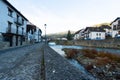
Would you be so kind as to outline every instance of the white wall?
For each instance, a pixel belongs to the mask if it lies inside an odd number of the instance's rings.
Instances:
[[[8,5],[7,5],[1,0],[0,1],[0,32],[2,33],[6,33],[8,26],[8,21],[12,23],[12,28],[11,26],[12,33],[15,33],[16,35],[16,24],[14,20],[15,20],[16,16],[17,13],[13,10],[13,17],[8,16]],[[21,29],[19,31],[20,35],[22,32],[21,28],[23,27],[24,29],[24,33],[26,33],[26,26],[27,22],[24,18],[24,25],[21,25],[19,29]],[[19,14],[20,18],[21,20],[22,18]]]
[[[112,37],[113,39],[116,35],[117,33],[118,35],[118,31],[117,30],[113,30],[112,33]]]
[[[41,33],[39,32],[39,28],[37,26],[36,30],[35,35],[34,33],[36,42],[40,42],[41,38]]]
[[[76,40],[80,39],[80,37],[79,33],[74,35],[74,39]]]
[[[105,32],[90,32],[89,34],[89,38],[93,40],[101,39],[105,39]],[[97,36],[97,34],[98,34],[98,35]]]
[[[112,38],[114,38],[117,33],[118,35],[118,31],[120,31],[120,30],[116,29],[118,30],[113,30],[114,25],[118,26],[116,25],[118,25],[118,21],[120,20],[119,18],[118,20],[114,22],[111,24],[112,30]]]
[[[36,33],[35,31],[32,35],[31,31],[29,32],[28,33],[28,41],[35,40],[35,42],[40,42],[41,40],[41,34],[43,33],[39,32],[39,28],[37,26],[36,28]],[[39,36],[39,37],[38,38],[38,36]]]
[[[1,1],[3,0],[0,0],[0,32],[3,32],[1,33],[6,32],[7,24],[6,20],[8,19],[8,16],[6,12],[8,11],[7,8],[7,6]]]

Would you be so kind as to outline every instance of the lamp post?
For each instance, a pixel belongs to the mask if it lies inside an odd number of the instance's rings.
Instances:
[[[46,28],[47,24],[44,24],[45,30],[45,45],[47,43],[46,38]]]

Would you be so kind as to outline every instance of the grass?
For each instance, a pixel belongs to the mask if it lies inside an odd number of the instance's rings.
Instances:
[[[90,49],[83,49],[82,52],[83,55],[91,59],[95,59],[96,64],[99,65],[104,65],[112,62],[116,63],[120,63],[120,55],[118,54],[114,54],[107,52],[101,51],[97,51],[93,49],[92,50]]]
[[[78,62],[82,64],[86,69],[86,70],[90,72],[94,75],[102,80],[102,79],[107,80],[108,80],[108,76],[110,76],[109,79],[111,80],[115,78],[116,79],[120,79],[120,75],[118,74],[113,74],[113,72],[115,73],[119,73],[120,69],[120,55],[118,54],[113,54],[108,52],[93,50],[95,49],[84,49],[80,50],[74,49],[64,49],[67,56],[67,58],[73,58],[77,60],[78,60]],[[112,77],[111,75],[112,73]]]
[[[83,55],[89,58],[93,59],[97,56],[98,52],[97,51],[93,49],[94,50],[86,49],[82,49],[82,51]]]
[[[65,57],[68,58],[70,59],[75,57],[78,52],[79,54],[79,51],[75,49],[65,49],[67,48],[63,49],[65,52],[67,56]]]
[[[95,63],[93,64],[100,65],[105,65],[109,63],[109,64],[113,62],[116,63],[120,63],[120,55],[118,54],[113,54],[108,52],[93,50],[95,49],[84,49],[80,50],[74,49],[64,49],[65,52],[67,56],[67,58],[74,58],[76,55],[77,57],[80,56],[76,54],[81,54],[85,57],[89,58],[90,59],[94,59],[95,61]]]

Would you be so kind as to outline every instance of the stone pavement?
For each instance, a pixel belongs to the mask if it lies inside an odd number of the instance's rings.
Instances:
[[[22,47],[14,49],[11,49],[7,51],[0,51],[0,80],[96,80],[92,78],[87,76],[80,71],[67,61],[67,59],[66,59],[61,56],[56,52],[48,46],[43,44],[44,43],[38,43],[33,45]]]
[[[41,69],[40,71],[41,63],[41,49],[43,45],[44,44],[33,44],[35,45],[27,46],[23,47],[14,49],[8,49],[10,50],[6,49],[9,51],[0,51],[1,55],[0,53],[0,80],[41,80],[40,77],[41,79],[40,73]]]
[[[61,56],[56,52],[50,48],[51,47],[46,46],[44,54],[45,64],[46,78],[46,80],[95,80],[95,78],[90,77],[84,74],[79,70],[75,67],[69,63],[67,59]]]

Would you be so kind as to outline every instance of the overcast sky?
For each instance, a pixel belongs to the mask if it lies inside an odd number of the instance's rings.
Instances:
[[[91,26],[95,24],[106,22],[110,22],[114,20],[116,18],[120,16],[120,0],[8,0],[11,4],[17,8],[28,20],[37,26],[40,27],[44,35],[44,24],[47,24],[47,33],[53,33],[67,31],[69,30],[76,31],[80,29],[84,28],[87,26]]]

